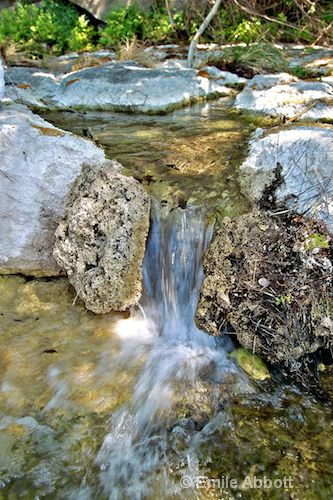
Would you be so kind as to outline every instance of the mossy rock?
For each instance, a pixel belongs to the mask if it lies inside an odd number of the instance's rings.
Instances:
[[[252,352],[244,348],[239,348],[235,350],[230,354],[231,358],[235,359],[238,364],[249,376],[255,380],[263,381],[270,378],[270,374],[268,369],[266,365],[262,360],[262,359]]]

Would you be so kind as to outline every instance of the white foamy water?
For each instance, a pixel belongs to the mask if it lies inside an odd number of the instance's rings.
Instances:
[[[155,206],[153,220],[143,267],[145,289],[140,308],[130,319],[118,321],[116,331],[123,344],[117,355],[116,365],[131,366],[141,365],[130,401],[111,416],[110,431],[105,438],[96,460],[100,468],[100,480],[103,493],[111,499],[138,499],[153,496],[165,498],[169,495],[193,496],[194,491],[182,490],[174,473],[171,457],[191,475],[197,468],[194,449],[189,448],[181,457],[172,440],[177,437],[177,433],[187,433],[183,428],[177,427],[177,417],[172,411],[185,398],[195,398],[203,373],[208,373],[209,383],[218,392],[226,377],[234,377],[234,390],[241,392],[251,390],[249,382],[227,356],[232,347],[230,341],[210,336],[196,328],[194,320],[203,275],[201,260],[212,234],[212,228],[205,224],[200,213],[194,209],[178,209],[171,212]],[[175,432],[167,428],[171,421]],[[116,377],[116,367],[109,369]]]

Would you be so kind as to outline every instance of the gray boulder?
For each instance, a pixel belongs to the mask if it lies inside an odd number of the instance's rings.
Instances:
[[[7,72],[8,80],[15,83],[8,84],[8,96],[16,101],[36,108],[90,110],[106,110],[128,112],[157,113],[164,113],[200,100],[220,96],[229,95],[234,92],[223,83],[198,76],[196,70],[185,68],[145,68],[133,62],[110,62],[104,65],[87,68],[56,78],[50,73],[42,73],[35,69],[13,69]]]
[[[332,48],[317,46],[311,47],[311,52],[309,52],[302,46],[293,46],[285,47],[289,61],[289,68],[301,68],[308,72],[316,74],[329,75],[333,69],[333,52]]]
[[[258,75],[249,81],[241,93],[236,97],[235,104],[236,108],[256,113],[260,113],[272,116],[283,116],[287,118],[291,118],[329,121],[333,120],[333,90],[332,86],[324,82],[311,82],[299,81],[294,77],[285,73],[277,75]]]
[[[112,310],[125,310],[137,303],[141,295],[142,277],[141,268],[149,226],[150,198],[137,181],[120,173],[120,164],[113,162],[103,162],[97,169],[86,165],[70,192],[64,217],[61,221],[56,232],[56,241],[54,249],[54,255],[59,265],[66,270],[69,280],[76,290],[78,295],[85,303],[86,307],[96,313],[106,313]]]
[[[74,180],[80,173],[83,162],[91,162],[105,159],[104,152],[89,141],[60,130],[22,106],[13,104],[0,108],[0,235],[0,271],[7,273],[19,273],[37,275],[55,275],[59,273],[59,269],[52,255],[54,240],[54,234],[65,205],[65,199]]]
[[[249,155],[240,168],[240,180],[242,190],[248,198],[256,202],[260,200],[266,188],[270,186],[276,178],[277,172],[277,166],[283,181],[276,189],[275,194],[277,201],[284,203],[293,208],[300,213],[307,213],[313,216],[318,216],[328,224],[329,228],[333,231],[333,129],[320,127],[293,127],[295,128],[281,130],[253,140],[250,144]]]
[[[133,3],[142,9],[146,9],[154,5],[152,0],[135,0],[134,2],[130,2],[127,0],[71,0],[72,2],[88,12],[98,20],[105,21],[110,11],[116,9],[123,8]]]
[[[55,94],[58,85],[56,77],[49,71],[31,67],[12,67],[7,69],[5,74],[6,86],[6,96],[16,102],[40,109],[46,109],[47,107],[46,101]]]

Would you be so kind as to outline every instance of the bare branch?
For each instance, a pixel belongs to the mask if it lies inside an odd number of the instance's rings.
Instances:
[[[193,38],[190,45],[188,53],[188,62],[190,67],[193,67],[193,63],[196,46],[200,37],[204,32],[217,12],[221,4],[222,0],[215,0],[215,2],[212,8],[198,29]]]

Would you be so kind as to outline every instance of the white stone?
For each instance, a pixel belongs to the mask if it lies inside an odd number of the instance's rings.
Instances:
[[[25,274],[36,274],[53,275],[58,273],[58,268],[52,255],[55,230],[63,211],[66,196],[75,178],[80,174],[82,164],[101,160],[105,157],[104,152],[88,140],[77,137],[70,133],[58,129],[21,105],[11,104],[0,108],[0,235],[0,268],[2,272],[21,272]]]
[[[253,201],[259,201],[265,190],[274,180],[276,168],[279,164],[282,169],[281,173],[284,181],[276,191],[277,201],[285,203],[300,213],[305,213],[320,218],[326,222],[331,230],[333,229],[333,128],[314,127],[296,127],[269,134],[259,139],[251,140],[249,154],[240,168],[240,179],[242,190]]]
[[[299,81],[290,75],[284,74],[278,75],[258,75],[249,81],[241,93],[236,97],[235,104],[235,108],[246,110],[257,113],[261,113],[272,116],[284,116],[288,118],[294,117],[299,113],[304,112],[298,119],[323,120],[333,120],[333,90],[332,86],[324,82],[309,82]]]

